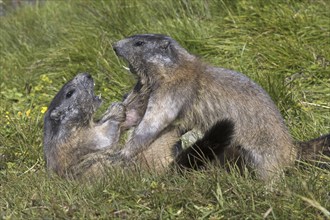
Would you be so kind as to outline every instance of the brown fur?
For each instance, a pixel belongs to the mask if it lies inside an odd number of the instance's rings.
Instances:
[[[167,168],[169,164],[173,162],[175,156],[180,149],[176,149],[180,136],[179,130],[174,128],[169,128],[164,130],[157,140],[151,144],[150,148],[149,148],[144,151],[139,153],[137,157],[134,161],[134,163],[141,167],[160,172],[166,168]],[[144,115],[146,110],[150,92],[150,88],[147,82],[143,81],[143,79],[139,79],[137,83],[131,92],[127,96],[123,102],[126,109],[126,119],[124,123],[122,123],[122,131],[134,127],[139,124]]]
[[[307,142],[297,142],[296,144],[298,147],[298,160],[308,162],[323,168],[330,169],[330,134],[328,134],[311,140]]]
[[[232,149],[239,149],[239,153],[252,168],[256,170],[259,177],[266,180],[271,178],[288,166],[293,164],[297,156],[297,149],[294,144],[282,117],[273,101],[263,89],[249,78],[242,74],[228,69],[213,67],[202,62],[197,58],[189,53],[170,37],[154,34],[137,35],[123,39],[114,44],[114,51],[128,62],[131,72],[144,80],[150,92],[145,113],[136,127],[132,136],[120,153],[119,159],[130,160],[151,145],[167,127],[176,127],[180,130],[198,130],[204,133],[212,127],[217,121],[228,120],[233,122],[235,126],[231,141],[227,146]]]
[[[75,178],[85,176],[93,176],[101,174],[108,168],[114,165],[111,159],[116,153],[118,149],[118,143],[121,131],[127,129],[135,124],[143,114],[143,108],[138,108],[143,101],[143,90],[139,90],[138,98],[135,93],[130,94],[124,101],[125,105],[118,103],[113,103],[98,122],[94,122],[93,116],[101,102],[100,98],[94,95],[94,83],[92,77],[88,74],[78,74],[75,78],[65,84],[52,101],[44,118],[44,152],[47,170],[53,172],[63,177],[71,177]],[[179,134],[174,130],[167,130],[158,141],[155,141],[148,151],[138,154],[134,160],[139,166],[160,172],[173,161],[174,154],[173,147],[179,138]],[[127,118],[125,114],[125,107],[129,110],[128,114],[134,111],[137,112]]]

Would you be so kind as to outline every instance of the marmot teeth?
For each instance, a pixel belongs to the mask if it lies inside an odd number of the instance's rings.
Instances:
[[[122,66],[125,70],[130,71],[130,68],[125,66]]]

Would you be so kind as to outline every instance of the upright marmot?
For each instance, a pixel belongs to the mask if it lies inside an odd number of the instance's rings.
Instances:
[[[219,121],[229,121],[234,123],[234,131],[228,147],[238,149],[243,158],[255,169],[261,179],[269,179],[273,174],[283,170],[287,166],[292,164],[297,157],[298,151],[294,144],[282,117],[276,106],[267,93],[258,85],[246,76],[240,73],[230,70],[211,66],[204,63],[189,53],[170,37],[157,34],[144,34],[129,37],[115,43],[113,47],[117,55],[127,61],[131,72],[137,75],[144,86],[148,87],[149,92],[145,114],[136,127],[131,138],[121,151],[117,159],[122,160],[130,160],[137,154],[147,149],[159,136],[166,129],[190,130],[195,129],[204,133]]]

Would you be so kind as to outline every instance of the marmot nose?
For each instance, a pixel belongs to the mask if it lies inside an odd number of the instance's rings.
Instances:
[[[112,47],[115,53],[118,54],[117,51],[117,49],[116,44],[113,44]]]
[[[91,79],[93,77],[88,73],[83,73],[83,76],[87,78],[87,79]]]
[[[117,43],[114,43],[113,42],[112,47],[114,51],[117,56],[121,56],[120,55],[121,48],[119,42],[115,42]]]

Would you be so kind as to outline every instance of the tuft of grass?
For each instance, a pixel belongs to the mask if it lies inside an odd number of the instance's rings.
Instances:
[[[263,183],[254,179],[247,172],[242,175],[234,168],[229,172],[214,166],[200,172],[187,172],[182,175],[172,172],[161,174],[132,171],[114,170],[108,177],[89,183],[84,183],[51,178],[45,173],[42,148],[42,137],[43,115],[48,104],[63,84],[79,72],[90,72],[95,79],[98,93],[102,93],[104,103],[99,113],[103,112],[111,102],[118,100],[133,86],[134,78],[121,67],[125,64],[115,56],[111,44],[124,37],[139,33],[163,33],[171,36],[192,53],[199,56],[208,63],[240,71],[252,78],[268,91],[280,109],[295,139],[305,140],[330,132],[330,5],[328,1],[319,0],[313,1],[264,1],[260,0],[246,1],[229,1],[225,0],[191,1],[103,0],[98,1],[78,0],[74,1],[47,1],[42,4],[26,5],[0,18],[0,214],[0,219],[79,218],[182,219],[329,219],[329,205],[330,172],[311,165],[292,167],[275,192],[266,191]]]

